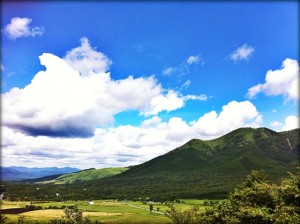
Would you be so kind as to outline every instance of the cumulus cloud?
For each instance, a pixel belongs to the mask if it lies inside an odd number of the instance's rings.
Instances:
[[[229,55],[230,60],[235,61],[247,60],[252,56],[255,51],[255,48],[249,45],[245,44],[242,45],[242,46],[238,48],[233,52]]]
[[[276,96],[283,95],[286,101],[293,100],[299,100],[299,65],[297,61],[292,59],[286,58],[282,64],[281,69],[275,70],[269,70],[266,74],[265,83],[256,85],[250,88],[249,89],[247,94],[249,98],[255,97],[258,93],[262,92],[269,96]]]
[[[94,135],[89,138],[52,138],[48,136],[33,136],[27,135],[15,129],[4,127],[2,144],[3,154],[3,161],[9,165],[16,163],[27,165],[31,163],[37,166],[50,166],[62,164],[82,168],[136,165],[163,154],[183,144],[193,138],[208,139],[216,138],[229,132],[237,128],[249,126],[256,127],[262,122],[261,116],[252,103],[248,101],[239,102],[233,101],[223,106],[221,112],[212,111],[205,114],[193,122],[188,123],[179,117],[171,117],[168,121],[163,121],[160,117],[156,115],[143,121],[140,126],[127,125],[115,127],[103,128],[97,127],[94,131]]]
[[[111,124],[114,120],[114,115],[120,112],[128,110],[135,110],[140,111],[140,114],[146,116],[155,115],[162,111],[170,111],[175,110],[184,106],[185,101],[190,100],[202,100],[204,95],[196,96],[183,96],[179,93],[173,90],[165,91],[153,76],[134,78],[130,76],[128,78],[120,80],[112,80],[108,71],[111,61],[103,54],[92,49],[87,39],[83,38],[81,41],[81,46],[69,51],[63,59],[49,53],[45,53],[40,56],[40,63],[46,67],[46,71],[41,71],[36,74],[31,83],[23,88],[13,88],[9,92],[2,94],[3,107],[5,108],[3,115],[3,125],[15,129],[20,130],[30,135],[36,136],[71,137],[88,137],[93,135],[96,127]]]
[[[95,73],[104,73],[108,71],[109,67],[112,63],[110,59],[102,53],[97,51],[90,46],[89,40],[85,37],[80,40],[82,45],[76,48],[75,48],[68,52],[67,53],[64,59],[71,67],[85,76],[88,75]]]
[[[256,127],[260,126],[262,122],[262,115],[260,115],[255,106],[249,101],[245,101],[239,102],[235,101],[231,101],[231,102],[223,106],[222,110],[219,114],[215,111],[210,111],[212,112],[207,113],[196,121],[193,126],[197,129],[200,134],[204,136],[219,136],[237,128],[245,126]]]
[[[32,22],[32,19],[24,17],[24,18],[17,17],[13,17],[10,23],[6,25],[4,29],[3,30],[4,32],[9,38],[14,40],[18,38],[32,36],[32,37],[39,36],[43,35],[44,31],[45,31],[43,27],[30,27],[30,23]]]
[[[282,131],[286,131],[294,129],[299,128],[299,118],[298,116],[290,115],[286,117],[285,122],[282,128]]]
[[[208,97],[204,94],[198,96],[194,95],[180,96],[179,93],[173,90],[169,90],[166,95],[158,95],[152,98],[149,103],[148,106],[141,111],[141,114],[147,116],[158,114],[161,111],[165,111],[169,112],[176,109],[181,108],[184,106],[185,101],[189,100],[193,100],[206,101]]]

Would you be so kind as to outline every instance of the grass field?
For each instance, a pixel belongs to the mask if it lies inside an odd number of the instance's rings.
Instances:
[[[155,203],[153,205],[153,210],[159,213],[149,212],[149,204],[144,204],[140,201],[129,201],[103,200],[96,200],[92,206],[86,201],[73,201],[57,202],[35,203],[32,205],[38,206],[42,206],[43,210],[38,210],[26,212],[19,214],[10,214],[4,215],[11,220],[17,220],[19,216],[23,215],[27,221],[46,221],[52,219],[58,219],[63,218],[65,214],[63,209],[49,209],[49,206],[55,206],[59,208],[63,206],[77,205],[79,209],[83,210],[83,216],[92,218],[90,220],[98,220],[104,223],[113,224],[146,224],[151,223],[156,224],[165,224],[170,223],[170,219],[163,214],[168,210],[167,204]],[[177,209],[183,210],[197,206],[204,210],[208,206],[204,206],[205,200],[182,199],[183,203],[174,204]],[[21,202],[1,201],[1,209],[16,208],[23,208],[30,202]],[[206,200],[208,202],[211,200]]]

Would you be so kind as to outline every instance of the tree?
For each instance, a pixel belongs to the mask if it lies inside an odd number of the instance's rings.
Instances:
[[[236,188],[234,192],[229,195],[229,204],[225,206],[224,204],[216,206],[210,213],[205,213],[209,217],[213,217],[216,213],[223,218],[226,217],[231,218],[231,221],[236,220],[237,223],[248,224],[277,224],[300,223],[300,213],[298,208],[299,196],[299,175],[288,174],[290,176],[282,181],[281,185],[270,184],[267,179],[267,175],[262,171],[254,171],[246,178],[245,182]],[[229,221],[224,223],[230,223]]]
[[[202,222],[200,222],[201,218],[200,217],[202,214],[198,208],[199,207],[194,207],[191,209],[180,211],[176,210],[173,204],[168,204],[168,206],[170,209],[171,210],[167,211],[166,216],[171,219],[174,224],[197,224]]]
[[[64,211],[67,219],[72,220],[76,223],[82,223],[83,217],[82,212],[83,214],[83,211],[79,209],[78,209],[77,205],[72,206],[66,207]]]
[[[153,210],[153,204],[151,202],[149,205],[149,211],[152,212]]]

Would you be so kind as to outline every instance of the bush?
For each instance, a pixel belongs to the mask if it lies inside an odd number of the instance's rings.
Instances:
[[[168,212],[167,210],[166,216],[170,218],[174,224],[195,224],[200,223],[200,217],[202,214],[197,207],[183,211],[177,211],[172,203],[167,206],[171,209]]]
[[[42,206],[36,206],[32,204],[28,205],[26,205],[25,208],[29,210],[42,210],[43,209]]]
[[[4,223],[2,224],[7,223],[8,219],[8,218],[0,213],[0,223]]]

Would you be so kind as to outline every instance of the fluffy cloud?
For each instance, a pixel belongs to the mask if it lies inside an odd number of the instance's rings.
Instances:
[[[81,75],[85,76],[96,73],[104,73],[108,71],[109,67],[112,63],[110,59],[102,53],[92,49],[88,40],[86,37],[85,37],[80,40],[82,45],[68,52],[64,59],[72,68],[81,73]]]
[[[218,137],[240,127],[260,125],[261,117],[254,105],[247,101],[239,102],[233,101],[223,106],[221,113],[212,111],[203,115],[193,122],[188,123],[179,117],[172,117],[167,121],[163,121],[159,116],[154,116],[142,122],[140,126],[133,126],[129,125],[106,128],[97,127],[94,132],[94,135],[89,138],[52,138],[48,136],[30,136],[11,128],[3,127],[3,133],[2,148],[4,165],[11,165],[18,162],[18,164],[27,166],[33,164],[36,166],[58,166],[61,164],[83,168],[98,167],[121,166],[126,166],[138,164],[163,154],[183,144],[193,138],[210,139]]]
[[[43,35],[44,31],[44,28],[42,27],[30,27],[30,23],[32,22],[32,19],[24,17],[25,18],[15,17],[13,18],[12,18],[10,23],[5,26],[4,30],[3,30],[8,37],[14,40],[18,38],[32,36],[32,37],[39,36]]]
[[[194,100],[205,101],[207,100],[207,96],[203,94],[198,96],[194,95],[181,96],[176,92],[172,90],[169,90],[166,95],[158,95],[152,98],[149,103],[147,107],[141,111],[141,114],[148,116],[157,114],[161,111],[165,111],[170,112],[170,111],[175,110],[184,106],[185,101],[190,100]]]
[[[201,117],[198,121],[194,123],[193,127],[196,128],[199,133],[203,136],[219,136],[237,128],[245,126],[258,127],[262,122],[262,117],[259,113],[256,108],[251,102],[247,101],[239,102],[233,101],[222,107],[222,110],[218,115],[216,111],[212,111],[208,113]]]
[[[2,95],[4,111],[3,116],[3,125],[15,129],[20,130],[30,135],[36,136],[69,137],[88,137],[93,135],[96,127],[111,124],[114,119],[114,115],[120,112],[128,110],[139,110],[140,114],[146,116],[155,115],[162,111],[171,111],[183,107],[186,100],[202,100],[206,95],[196,96],[183,96],[174,90],[165,91],[153,76],[136,78],[131,77],[121,80],[112,80],[108,71],[111,62],[105,55],[92,49],[87,39],[83,38],[80,46],[68,52],[64,59],[58,57],[52,54],[46,53],[40,56],[40,63],[45,66],[47,70],[38,72],[30,83],[24,89],[14,88]]]
[[[247,60],[252,56],[255,50],[254,47],[250,46],[246,45],[248,44],[243,44],[242,46],[238,48],[233,52],[229,55],[230,60],[234,61]]]
[[[299,128],[299,117],[292,115],[291,115],[287,117],[286,116],[285,123],[282,128],[282,131],[286,131],[294,129]]]
[[[277,70],[269,70],[266,75],[264,84],[259,84],[249,88],[247,95],[251,98],[255,97],[258,93],[262,92],[269,96],[274,96],[283,95],[287,101],[292,100],[299,100],[299,66],[297,61],[288,58],[283,61],[281,69]]]

